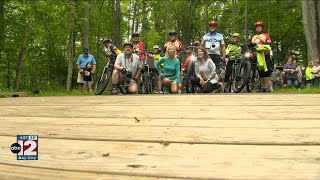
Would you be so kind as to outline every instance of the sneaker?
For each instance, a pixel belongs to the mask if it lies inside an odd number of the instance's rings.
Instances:
[[[265,92],[272,92],[270,88],[265,88]]]
[[[181,90],[178,90],[178,94],[181,94]]]
[[[160,90],[161,91],[156,92],[159,94],[164,94],[164,92]]]
[[[118,90],[114,88],[113,90],[112,88],[111,95],[118,95]]]

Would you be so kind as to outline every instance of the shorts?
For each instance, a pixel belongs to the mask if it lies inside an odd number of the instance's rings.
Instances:
[[[161,76],[161,80],[164,80],[162,79],[167,78],[173,82],[177,82],[177,78],[174,76],[171,77]]]
[[[83,84],[88,84],[89,85],[93,84],[93,81],[83,81]]]
[[[209,54],[210,57],[215,64],[216,68],[216,69],[220,69],[222,60],[220,56],[221,55],[213,54]]]
[[[78,72],[77,81],[77,83],[82,83],[80,84],[84,83],[84,78],[83,80],[84,76],[82,72],[81,74],[79,70]]]

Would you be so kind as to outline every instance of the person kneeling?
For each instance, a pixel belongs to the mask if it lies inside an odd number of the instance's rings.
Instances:
[[[195,63],[195,73],[196,77],[192,78],[191,79],[191,93],[195,93],[195,86],[199,86],[201,90],[202,93],[209,93],[221,87],[221,85],[218,80],[219,80],[218,76],[216,73],[216,67],[212,60],[210,59],[208,54],[206,50],[202,48],[198,50],[198,55],[197,59]]]
[[[167,54],[156,63],[156,67],[160,75],[160,79],[163,81],[160,83],[158,83],[158,87],[162,85],[163,87],[170,88],[171,93],[176,94],[174,93],[179,93],[179,87],[181,87],[180,70],[180,62],[176,57],[176,47],[171,45],[172,46],[169,46],[165,54]],[[159,65],[163,64],[163,70],[163,74]]]
[[[123,48],[124,46],[124,53],[119,54],[116,59],[114,66],[114,70],[112,74],[112,90],[111,95],[115,95],[118,94],[119,83],[124,80],[127,80],[124,83],[128,85],[127,93],[133,94],[137,93],[138,89],[137,83],[139,78],[141,74],[141,70],[142,66],[140,59],[139,61],[139,56],[133,53],[133,47],[132,43],[124,43]]]

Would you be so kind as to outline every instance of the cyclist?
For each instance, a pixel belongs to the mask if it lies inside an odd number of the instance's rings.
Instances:
[[[216,66],[216,71],[218,76],[221,82],[221,78],[220,69],[221,65],[220,64],[222,60],[220,55],[222,51],[223,59],[225,59],[226,54],[226,50],[225,45],[224,38],[222,34],[218,33],[217,32],[216,30],[218,26],[218,22],[214,21],[210,21],[208,25],[209,25],[210,32],[204,35],[202,41],[201,47],[203,47],[204,46],[207,50],[211,59],[212,59]]]
[[[269,83],[269,81],[271,73],[272,64],[270,56],[270,50],[265,50],[264,53],[265,62],[266,64],[266,68],[261,70],[262,69],[258,70],[260,79],[261,89],[260,91],[265,92],[270,92]],[[264,23],[265,22],[259,21],[255,23],[255,29],[257,34],[252,37],[252,43],[258,45],[270,45],[271,43],[271,39],[268,33],[263,33]]]
[[[237,61],[239,64],[240,59],[241,51],[242,53],[242,48],[243,46],[239,43],[240,41],[240,34],[238,33],[233,33],[231,39],[232,43],[227,46],[226,53],[226,60],[225,58],[226,65],[226,69],[224,81],[223,83],[224,91],[227,92],[229,79],[231,75],[234,62]]]
[[[165,53],[167,48],[170,46],[174,46],[176,48],[177,54],[178,56],[180,52],[183,44],[182,43],[181,41],[176,38],[177,34],[175,31],[170,31],[172,32],[169,32],[170,39],[164,44],[164,53]]]
[[[102,51],[105,55],[111,57],[115,59],[117,56],[118,55],[122,53],[121,50],[118,49],[115,45],[111,44],[112,40],[108,37],[106,39],[105,37],[102,41],[104,45],[104,49]]]
[[[112,90],[111,95],[115,95],[118,94],[118,89],[119,83],[121,79],[124,75],[128,77],[130,81],[130,83],[128,89],[129,93],[133,94],[137,92],[138,88],[137,84],[139,77],[140,79],[142,64],[140,60],[139,61],[139,56],[134,53],[133,52],[133,44],[129,42],[127,42],[123,44],[124,52],[117,56],[117,58],[114,65],[114,70],[112,74]]]
[[[136,32],[132,34],[133,42],[132,41],[133,47],[133,52],[137,54],[139,56],[140,60],[144,60],[145,58],[145,49],[144,42],[143,42],[139,40],[140,34]]]

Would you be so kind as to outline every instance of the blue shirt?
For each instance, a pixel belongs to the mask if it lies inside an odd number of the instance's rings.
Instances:
[[[79,55],[79,56],[76,64],[80,64],[80,68],[82,69],[86,68],[87,63],[91,62],[94,66],[96,63],[95,58],[94,60],[94,56],[89,54],[88,57],[85,57],[84,54],[83,54]]]
[[[208,54],[215,54],[220,55],[221,44],[222,45],[226,44],[225,43],[223,37],[223,35],[219,33],[213,33],[215,34],[209,33],[208,33],[203,36],[202,43],[206,46],[204,47],[208,50]]]

